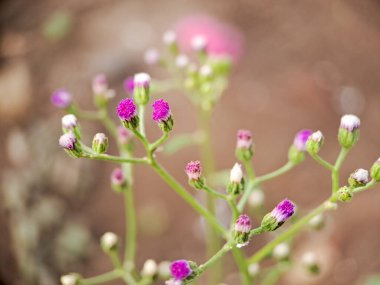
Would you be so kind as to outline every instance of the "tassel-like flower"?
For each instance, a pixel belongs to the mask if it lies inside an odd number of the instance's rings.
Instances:
[[[81,156],[82,152],[81,148],[74,133],[70,132],[63,134],[59,139],[59,145],[64,148],[67,153],[71,156],[77,158]]]
[[[283,223],[284,223],[294,214],[295,210],[295,206],[293,202],[287,199],[286,199],[281,202],[273,209],[271,213],[269,213],[265,216],[264,217],[261,224],[262,229],[266,231],[273,231],[280,227]]]
[[[242,216],[241,214],[237,220],[236,220],[234,228],[235,232],[235,239],[236,245],[239,249],[240,248],[248,244],[249,242],[249,236],[251,229],[251,221],[248,215],[242,214]]]
[[[117,107],[117,112],[120,119],[125,127],[129,129],[136,129],[138,126],[139,122],[139,118],[137,114],[136,106],[133,100],[133,99],[128,98],[120,101]]]
[[[347,149],[348,149],[354,146],[357,142],[359,138],[360,132],[360,120],[357,116],[353,115],[344,115],[341,119],[339,131],[338,135],[338,139],[341,146]]]
[[[67,90],[63,89],[59,89],[55,91],[54,91],[51,97],[51,101],[54,106],[60,108],[65,109],[69,107],[71,105],[72,101],[72,97],[70,93]]]
[[[237,195],[241,193],[244,189],[244,181],[242,168],[240,164],[236,163],[235,164],[231,170],[230,175],[230,179],[229,183],[227,187],[227,192],[232,195]]]
[[[190,161],[186,166],[185,170],[188,177],[188,181],[190,186],[194,187],[196,189],[203,189],[205,185],[205,182],[203,177],[202,176],[202,169],[200,161]]]
[[[288,155],[288,160],[294,164],[298,164],[302,162],[303,161],[305,157],[304,153],[306,149],[306,143],[309,137],[312,133],[312,131],[307,129],[305,129],[298,132],[295,137],[292,145],[289,150]]]
[[[172,276],[174,280],[182,281],[188,278],[192,275],[194,268],[192,268],[196,265],[186,260],[180,259],[182,260],[177,260],[172,262],[170,266],[170,271]]]
[[[239,130],[237,134],[236,153],[236,157],[241,161],[249,161],[253,156],[253,144],[252,135],[250,131],[248,130]]]
[[[166,133],[172,130],[174,122],[173,118],[172,117],[170,107],[168,103],[162,99],[157,99],[152,105],[153,109],[153,113],[152,116],[153,120],[157,122],[161,130]]]

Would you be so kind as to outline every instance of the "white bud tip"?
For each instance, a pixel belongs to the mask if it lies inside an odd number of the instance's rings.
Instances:
[[[315,253],[313,252],[307,252],[303,254],[301,259],[303,264],[306,266],[309,266],[313,265],[317,263],[317,259]]]
[[[350,114],[342,116],[341,121],[340,127],[349,130],[347,131],[352,131],[360,127],[360,120],[357,116]]]
[[[137,85],[145,85],[150,83],[151,79],[150,75],[146,73],[138,73],[134,75],[134,83]]]
[[[198,51],[204,51],[207,46],[207,40],[204,36],[200,35],[196,35],[198,36],[193,37],[191,41],[191,46],[193,50]]]
[[[243,173],[241,165],[239,163],[235,163],[235,164],[232,169],[230,173],[230,182],[235,183],[240,183],[243,177]]]
[[[249,197],[249,198],[248,202],[251,207],[258,207],[262,205],[263,205],[265,199],[265,195],[263,191],[259,190],[254,190]]]
[[[289,256],[290,250],[289,245],[286,243],[279,243],[273,250],[273,256],[278,259],[283,259]]]
[[[77,119],[75,115],[71,114],[66,114],[68,115],[63,116],[61,120],[62,125],[63,127],[68,129],[76,126],[77,124]]]
[[[107,136],[103,133],[96,133],[94,137],[94,140],[96,140],[100,142],[101,143],[105,141],[106,139],[107,141]]]
[[[317,131],[311,134],[313,135],[310,136],[311,140],[312,140],[316,142],[320,142],[322,141],[324,137],[321,131],[317,130],[319,131]]]
[[[155,49],[150,49],[146,51],[144,55],[144,61],[149,65],[153,65],[157,63],[159,61],[160,57],[159,52]]]
[[[208,77],[212,75],[213,73],[213,71],[210,65],[203,65],[200,69],[199,71],[200,75],[204,77]]]
[[[361,168],[356,170],[355,171],[352,176],[356,181],[367,184],[369,181],[369,172],[366,170]]]
[[[71,274],[66,275],[62,276],[61,276],[60,280],[62,285],[76,285],[77,281],[77,277]]]
[[[260,265],[257,263],[252,263],[254,264],[250,264],[248,268],[248,271],[251,276],[255,276],[259,273],[260,269]]]
[[[175,43],[177,39],[176,33],[173,31],[166,31],[163,36],[163,42],[168,45]]]
[[[104,234],[103,235],[101,238],[101,242],[105,247],[110,248],[115,247],[118,242],[118,238],[116,234],[111,232],[108,232]]]
[[[143,266],[142,273],[143,276],[153,276],[157,273],[158,269],[158,265],[157,264],[154,260],[150,259],[146,260]]]
[[[189,64],[189,60],[187,56],[183,54],[179,54],[181,55],[178,55],[175,61],[176,66],[180,68],[184,68],[185,67]]]

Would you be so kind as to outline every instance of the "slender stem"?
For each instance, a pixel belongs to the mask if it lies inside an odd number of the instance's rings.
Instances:
[[[168,133],[166,132],[164,132],[164,133],[158,140],[151,144],[150,144],[149,148],[150,152],[154,152],[160,145],[166,141],[168,137]]]
[[[299,220],[285,231],[276,238],[270,242],[262,248],[251,257],[249,259],[249,263],[256,263],[260,261],[264,258],[270,255],[275,246],[291,238],[296,234],[303,229],[303,227],[307,225],[310,220],[317,215],[329,209],[326,205],[326,202],[329,203],[332,198],[330,199],[324,202],[317,207],[307,215]]]
[[[334,166],[334,168],[332,171],[332,193],[336,193],[338,191],[339,187],[339,171],[341,167],[343,162],[349,151],[350,150],[342,147],[339,154]]]
[[[239,249],[237,248],[233,248],[232,252],[234,256],[235,260],[236,263],[239,269],[240,275],[241,275],[242,285],[251,285],[252,283],[252,279],[249,273],[248,269],[248,265],[246,261],[246,257],[243,252]]]
[[[207,261],[203,264],[198,267],[200,273],[201,275],[204,271],[215,263],[226,254],[235,246],[232,242],[228,242],[214,255]]]
[[[88,278],[82,279],[81,279],[79,284],[82,285],[94,285],[109,282],[119,278],[119,275],[117,270],[113,270],[113,271],[108,272],[100,275]]]
[[[334,167],[333,165],[323,159],[317,154],[310,154],[314,160],[323,166],[331,171],[333,171]]]
[[[145,158],[128,158],[116,156],[109,155],[105,154],[85,153],[86,154],[82,154],[82,157],[89,158],[89,159],[102,160],[115,162],[122,163],[148,163],[147,159]]]
[[[362,192],[371,188],[375,186],[377,182],[375,181],[377,180],[372,179],[371,181],[364,186],[360,187],[354,189],[353,192],[354,194]]]
[[[221,199],[226,200],[228,199],[227,195],[222,194],[217,191],[206,185],[205,185],[203,189],[204,190],[213,195],[216,197],[220,198]]]
[[[145,137],[145,106],[143,105],[139,105],[139,120],[140,118],[139,127],[139,131],[142,135],[143,136]]]
[[[239,211],[236,204],[235,198],[233,196],[229,196],[228,199],[229,204],[232,211],[231,225],[233,225],[237,219],[239,215],[240,212]]]
[[[250,181],[251,180],[255,180],[255,173],[252,165],[250,161],[244,160],[243,163],[248,175]]]
[[[164,168],[153,159],[151,163],[153,168],[170,187],[174,190],[191,206],[206,219],[211,226],[219,233],[226,238],[227,237],[225,228],[221,225],[214,215],[206,209],[191,195],[171,176]]]
[[[261,183],[272,179],[283,174],[292,169],[295,165],[291,162],[290,161],[285,164],[285,165],[278,169],[272,172],[262,176],[257,177],[255,180],[250,180],[244,193],[238,204],[238,208],[240,212],[243,210],[248,200],[251,193],[255,186]]]
[[[250,231],[249,238],[251,239],[253,236],[261,234],[265,232],[265,230],[260,227],[253,229]]]

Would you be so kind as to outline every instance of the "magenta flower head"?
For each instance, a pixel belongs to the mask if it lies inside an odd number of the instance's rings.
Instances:
[[[137,114],[137,111],[136,106],[132,98],[128,98],[120,101],[117,107],[117,112],[120,119],[125,127],[132,130],[137,128],[139,123],[139,118]]]
[[[113,189],[117,192],[121,192],[125,187],[127,183],[123,172],[121,168],[116,168],[112,171],[111,176],[111,184]]]
[[[292,145],[289,150],[288,154],[288,158],[290,162],[291,162],[295,165],[300,163],[304,160],[305,156],[304,152],[305,152],[306,148],[306,144],[308,140],[312,133],[312,131],[307,129],[305,129],[298,132],[295,137]]]
[[[64,148],[67,153],[71,156],[76,158],[81,156],[81,148],[74,133],[70,132],[63,134],[59,139],[59,145]]]
[[[162,131],[166,133],[172,130],[174,122],[171,113],[170,107],[168,103],[162,99],[157,99],[152,105],[153,109],[153,113],[152,116],[153,120],[157,122]]]
[[[70,93],[67,90],[63,89],[59,89],[55,91],[54,91],[51,96],[51,101],[54,106],[64,109],[69,107],[71,105],[72,101],[72,97]]]
[[[295,204],[291,201],[287,199],[286,199],[281,202],[273,209],[271,213],[269,213],[265,216],[264,217],[261,224],[261,228],[267,231],[273,231],[280,227],[283,223],[284,223],[294,214],[295,210]]]
[[[250,131],[248,130],[239,130],[237,134],[236,153],[236,157],[241,161],[249,161],[253,156],[253,146],[252,135]]]
[[[197,189],[203,189],[205,184],[204,178],[202,176],[202,169],[200,161],[190,161],[186,166],[185,170],[188,177],[188,181],[190,185],[191,186]]]
[[[181,259],[183,260],[177,260],[172,262],[170,266],[170,271],[172,276],[174,280],[179,280],[181,281],[189,277],[193,272],[193,270],[189,261],[185,260]]]
[[[238,217],[238,218],[235,223],[234,229],[235,231],[235,235],[234,237],[237,247],[242,247],[248,244],[249,240],[249,236],[251,229],[251,221],[248,215],[243,214]]]
[[[359,138],[360,132],[360,120],[357,116],[353,115],[344,115],[341,119],[338,137],[339,142],[342,147],[348,149],[354,146],[357,142]]]
[[[124,89],[128,94],[132,95],[134,90],[134,79],[133,77],[129,77],[125,79],[123,84],[124,88]]]

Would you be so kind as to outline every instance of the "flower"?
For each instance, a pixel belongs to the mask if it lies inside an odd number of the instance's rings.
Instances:
[[[369,173],[367,170],[360,168],[361,169],[356,169],[350,176],[348,180],[350,186],[355,187],[355,188],[358,187],[366,185],[369,181]]]
[[[108,137],[103,133],[96,133],[93,139],[92,145],[92,149],[97,153],[105,153],[108,147]]]
[[[62,127],[65,131],[72,130],[78,126],[78,122],[76,116],[72,114],[68,114],[64,116],[63,116],[61,120],[62,126]]]
[[[144,54],[144,61],[149,65],[154,65],[158,63],[160,59],[160,55],[158,51],[155,49],[148,49]]]
[[[232,26],[221,22],[218,20],[207,15],[192,15],[182,19],[175,25],[175,29],[177,36],[177,41],[182,51],[189,52],[194,47],[199,47],[204,46],[204,42],[206,42],[208,55],[216,56],[227,56],[235,61],[238,61],[242,53],[243,47],[243,37],[239,30]]]
[[[186,260],[180,259],[182,260],[177,260],[172,262],[170,266],[170,268],[171,274],[175,281],[176,280],[183,280],[190,276],[192,274],[192,270],[188,261]]]
[[[188,176],[189,180],[197,180],[201,177],[202,171],[202,169],[200,161],[190,161],[186,166],[185,171],[186,169],[186,173]]]
[[[133,92],[134,98],[137,104],[145,106],[149,101],[150,97],[150,85],[151,77],[146,73],[138,73],[134,75],[134,83],[133,81],[134,87]]]
[[[125,177],[121,168],[118,167],[113,170],[111,174],[111,183],[117,185],[122,185],[126,182]]]
[[[134,87],[140,87],[149,88],[151,79],[150,75],[146,73],[138,73],[134,75]]]
[[[264,216],[264,217],[261,223],[261,228],[266,231],[273,231],[277,229],[293,215],[295,211],[295,206],[293,202],[287,199],[285,199],[276,206],[271,212]]]
[[[289,245],[286,243],[280,243],[274,248],[272,253],[275,258],[279,260],[283,260],[288,258],[289,257],[290,249]]]
[[[249,149],[252,145],[253,141],[252,140],[252,135],[250,131],[248,130],[239,130],[237,133],[237,148],[244,148]]]
[[[207,47],[207,40],[205,36],[201,35],[195,35],[191,40],[191,46],[194,50],[199,52],[202,51],[206,51]]]
[[[250,194],[248,202],[251,207],[258,207],[262,205],[263,205],[265,199],[265,195],[263,191],[259,189],[256,189]]]
[[[133,77],[129,77],[125,79],[123,84],[124,88],[125,91],[129,94],[133,94],[134,88],[134,79]]]
[[[348,149],[354,146],[357,142],[359,138],[360,133],[360,120],[357,116],[353,115],[344,115],[341,119],[340,126],[338,134],[338,138],[340,145],[344,148]]]
[[[189,63],[189,58],[184,54],[179,54],[176,58],[175,63],[178,68],[182,68],[186,67]]]
[[[168,103],[162,99],[157,99],[152,105],[153,111],[152,116],[153,120],[157,122],[159,125],[163,132],[167,132],[171,130],[172,130],[174,122],[171,113],[170,107]]]
[[[149,260],[146,260],[143,266],[143,268],[141,274],[143,276],[153,277],[153,276],[157,274],[158,268],[158,266],[156,262],[152,259],[147,259]]]
[[[57,107],[60,108],[64,109],[70,106],[72,102],[72,97],[70,93],[67,90],[63,89],[58,89],[52,93],[51,100],[52,104]]]
[[[360,120],[357,116],[350,114],[342,116],[340,124],[340,128],[346,129],[347,131],[352,132],[360,127]]]
[[[70,132],[63,134],[59,139],[59,145],[64,148],[68,150],[74,150],[76,142],[77,142],[76,136],[71,132]]]
[[[308,129],[303,129],[296,134],[293,144],[296,149],[300,151],[305,151],[306,149],[306,143],[309,137],[312,133],[312,131]]]
[[[309,137],[306,143],[306,150],[311,154],[317,154],[320,150],[324,142],[324,137],[321,131],[318,130],[318,131],[312,133]]]
[[[117,111],[118,115],[121,120],[130,121],[134,118],[133,117],[137,116],[137,112],[135,103],[134,103],[133,99],[128,98],[120,101],[117,107]]]
[[[102,235],[101,240],[101,245],[104,251],[107,252],[108,252],[117,248],[116,247],[118,243],[118,236],[114,233],[110,232],[106,232],[106,233]]]
[[[241,183],[241,182],[243,178],[243,173],[241,165],[239,163],[235,163],[233,167],[230,172],[230,182],[233,183]]]
[[[240,248],[248,244],[249,242],[249,236],[251,229],[251,221],[248,215],[243,214],[238,217],[238,218],[235,223],[234,227],[235,233],[234,240],[235,238],[236,245],[239,249]]]

